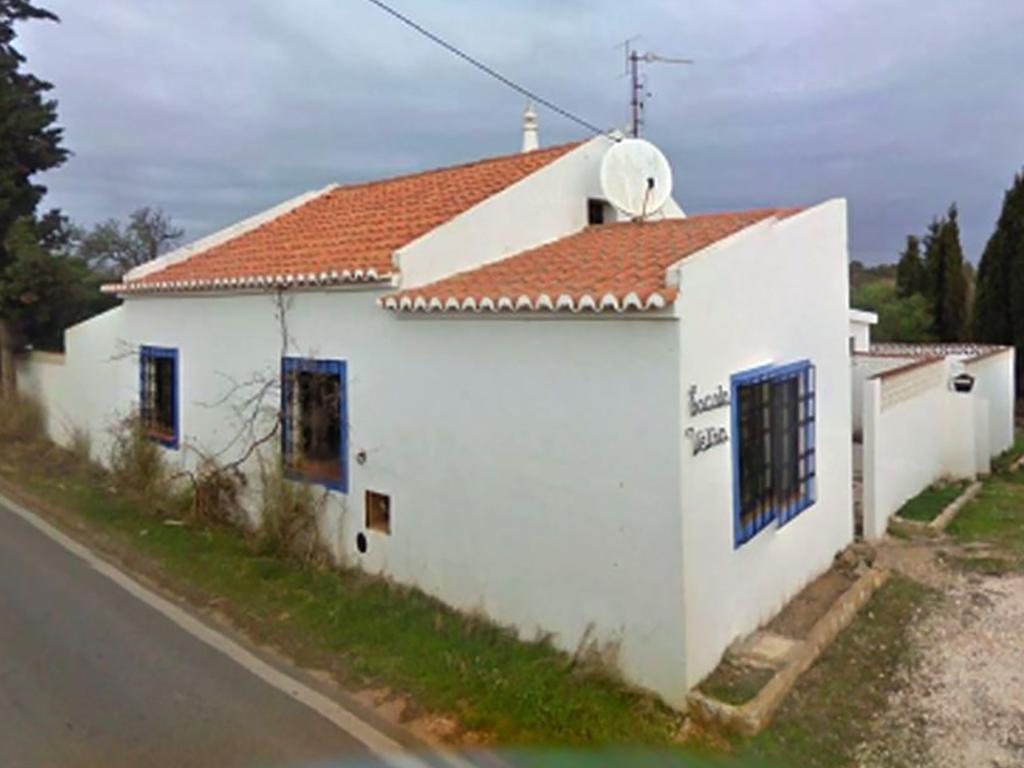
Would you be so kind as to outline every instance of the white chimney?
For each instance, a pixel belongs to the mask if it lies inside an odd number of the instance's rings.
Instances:
[[[533,151],[539,148],[539,141],[537,115],[532,106],[532,102],[528,102],[523,117],[523,131],[522,152],[525,153]]]

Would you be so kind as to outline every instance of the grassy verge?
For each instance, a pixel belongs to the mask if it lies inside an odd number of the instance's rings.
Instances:
[[[985,482],[979,494],[961,510],[946,530],[960,543],[981,548],[979,556],[956,558],[957,563],[969,569],[991,574],[1024,570],[1024,469],[1013,473],[1005,473],[991,478]]]
[[[969,481],[962,481],[938,483],[926,489],[912,499],[905,503],[897,513],[898,516],[904,519],[922,522],[931,522],[968,487]]]
[[[998,473],[1004,473],[1008,471],[1013,463],[1024,454],[1024,431],[1016,431],[1013,445],[993,460],[992,465],[993,472]]]
[[[876,593],[850,626],[844,630],[800,681],[784,702],[769,729],[750,739],[736,739],[733,743],[738,754],[764,764],[805,768],[838,768],[855,764],[855,747],[876,735],[871,732],[873,718],[885,710],[888,696],[900,685],[897,671],[914,662],[908,629],[938,598],[932,590],[895,573]]]
[[[91,542],[202,606],[214,606],[256,639],[284,649],[301,664],[326,669],[348,686],[385,686],[409,694],[421,711],[455,714],[462,727],[502,744],[669,744],[680,724],[678,716],[652,698],[632,691],[601,671],[573,661],[544,642],[521,642],[505,629],[455,613],[421,593],[352,572],[320,569],[263,554],[233,528],[211,525],[171,525],[150,513],[144,502],[112,492],[109,476],[67,451],[48,445],[27,445],[10,441],[0,444],[0,481],[22,499],[80,526]]]

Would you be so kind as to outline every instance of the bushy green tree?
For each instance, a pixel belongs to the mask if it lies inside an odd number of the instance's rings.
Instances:
[[[878,323],[872,330],[872,339],[878,341],[903,342],[926,342],[936,340],[932,330],[934,320],[928,299],[920,293],[905,297],[901,296],[897,287],[892,281],[878,280],[864,285],[855,292],[852,298],[852,306],[877,313],[879,317]]]
[[[1018,375],[1018,390],[1021,390],[1024,347],[1024,171],[1014,177],[1013,184],[1005,193],[1002,208],[995,229],[988,242],[980,260],[977,277],[974,319],[974,333],[979,341],[1014,345],[1017,349]]]
[[[54,14],[36,7],[28,0],[0,0],[0,265],[7,257],[4,244],[9,230],[19,218],[33,215],[46,188],[32,181],[33,174],[59,166],[68,156],[62,145],[62,130],[56,126],[56,101],[46,98],[53,85],[21,70],[25,57],[14,47],[16,23],[32,20],[58,20]]]
[[[61,213],[52,211],[37,218],[36,209],[46,189],[32,180],[35,174],[59,166],[67,157],[57,119],[56,102],[46,96],[53,86],[22,69],[25,59],[15,47],[16,24],[36,20],[58,20],[54,14],[35,6],[31,0],[0,0],[0,388],[4,397],[16,396],[14,353],[24,343],[54,344],[62,323],[87,309],[96,299],[82,293],[95,288],[86,266],[65,256],[71,232]]]
[[[16,250],[24,247],[27,236],[24,230],[15,231],[17,227],[33,228],[28,222],[33,220],[36,208],[46,189],[31,180],[34,174],[60,165],[68,156],[62,145],[62,131],[56,124],[56,102],[45,97],[53,86],[22,70],[25,59],[13,45],[16,37],[15,24],[30,20],[57,20],[54,14],[34,6],[30,0],[0,0],[0,389],[5,397],[16,396],[14,352],[23,339],[24,307],[34,304],[33,297],[43,292],[26,289],[24,285],[6,284],[18,270]]]
[[[28,343],[37,348],[59,350],[62,346],[63,329],[114,305],[117,299],[104,295],[99,289],[103,278],[70,252],[61,253],[51,238],[61,238],[65,236],[51,228],[52,222],[38,221],[26,217],[16,221],[9,231],[4,244],[9,257],[6,265],[0,273],[0,313],[17,333],[19,343]]]

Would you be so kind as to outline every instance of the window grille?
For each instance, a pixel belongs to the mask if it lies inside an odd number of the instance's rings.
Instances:
[[[150,437],[164,446],[175,449],[179,447],[178,365],[178,353],[177,349],[149,346],[142,346],[140,352],[140,417],[143,428]]]
[[[282,455],[288,475],[313,482],[347,493],[349,484],[347,450],[347,381],[345,361],[285,358],[282,362],[281,414],[282,422]]]
[[[815,370],[808,360],[780,367],[765,367],[735,375],[732,379],[734,414],[733,432],[735,545],[744,544],[775,520],[780,525],[787,523],[814,502],[816,490],[815,433]]]

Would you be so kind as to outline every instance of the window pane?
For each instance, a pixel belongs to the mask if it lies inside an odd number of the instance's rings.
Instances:
[[[293,369],[285,371],[285,411],[283,418],[285,431],[284,442],[286,462],[291,469],[311,479],[333,483],[343,481],[342,447],[343,443],[343,383],[340,374],[315,361],[298,361]]]

